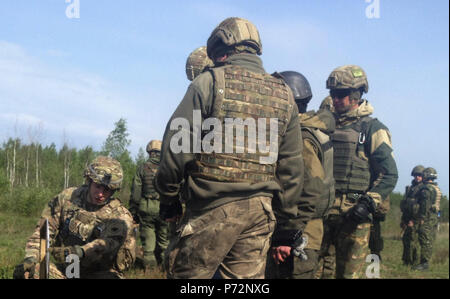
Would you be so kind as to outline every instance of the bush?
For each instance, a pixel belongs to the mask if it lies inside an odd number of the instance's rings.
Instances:
[[[0,199],[0,207],[2,211],[6,211],[19,214],[20,215],[28,216],[37,215],[41,213],[45,206],[51,199],[52,197],[56,195],[55,191],[49,188],[21,187],[17,187],[12,192],[3,193],[3,195]]]

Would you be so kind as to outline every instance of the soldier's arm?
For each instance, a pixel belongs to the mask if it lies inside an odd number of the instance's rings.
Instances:
[[[382,123],[377,120],[373,120],[368,131],[368,139],[366,151],[368,152],[370,167],[371,165],[371,185],[368,191],[368,195],[372,197],[378,205],[387,198],[389,194],[393,191],[398,179],[398,173],[396,163],[394,159],[393,150],[391,139],[391,135],[387,128]]]
[[[133,216],[137,214],[139,207],[139,203],[141,198],[142,190],[141,168],[140,166],[137,170],[132,182],[130,198],[129,205],[129,209]]]
[[[282,188],[282,192],[278,196],[274,198],[273,203],[274,212],[277,218],[277,225],[276,234],[282,235],[284,231],[290,231],[303,230],[307,222],[311,217],[314,212],[314,208],[309,201],[301,198],[300,196],[302,192],[304,181],[304,163],[302,154],[303,148],[303,144],[298,116],[298,109],[294,104],[293,114],[287,128],[285,135],[280,145],[279,152],[277,170],[277,177]]]
[[[83,266],[88,267],[92,264],[94,264],[101,260],[106,256],[110,256],[115,262],[115,267],[122,271],[127,269],[134,263],[135,257],[135,248],[136,244],[135,235],[135,226],[132,221],[132,216],[125,208],[121,207],[120,210],[121,217],[106,220],[101,226],[102,230],[98,238],[80,247],[83,249],[84,255],[82,260]]]
[[[43,219],[47,218],[49,226],[50,246],[51,246],[55,239],[59,231],[60,227],[60,219],[63,203],[63,195],[59,194],[51,200],[48,203],[44,209],[38,222],[33,233],[27,241],[26,245],[25,254],[25,258],[31,258],[39,261],[40,234],[40,224]]]
[[[419,193],[418,199],[419,205],[419,211],[418,215],[419,221],[424,220],[426,217],[431,207],[432,191],[426,188],[422,188],[422,189]]]
[[[182,185],[186,165],[194,160],[193,147],[192,143],[196,141],[193,137],[193,110],[200,111],[200,122],[202,122],[204,117],[208,115],[211,108],[207,104],[212,102],[212,93],[206,93],[205,90],[212,90],[212,77],[208,72],[202,74],[196,78],[195,83],[190,85],[183,99],[173,114],[166,127],[162,143],[161,160],[155,180],[155,185],[156,191],[161,195],[160,200],[161,204],[171,204],[178,200],[178,195]],[[181,152],[177,154],[171,150],[171,143],[172,139],[179,140],[183,132],[188,140],[182,140],[189,143],[188,153]],[[176,128],[174,131],[170,129],[171,123],[176,120],[181,120],[189,126],[188,131]]]

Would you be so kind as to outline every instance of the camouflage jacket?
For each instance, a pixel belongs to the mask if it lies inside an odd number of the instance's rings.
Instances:
[[[423,185],[423,182],[417,183],[412,179],[411,185],[406,187],[404,197],[400,203],[400,207],[402,214],[401,223],[407,224],[411,220],[416,220],[419,211],[418,194]]]
[[[438,192],[436,188],[436,183],[432,182],[425,182],[421,187],[418,193],[419,212],[418,216],[419,220],[428,220],[431,216],[435,216],[436,212],[435,208],[433,208],[436,202],[438,196]]]
[[[364,144],[364,152],[358,153],[362,155],[360,158],[369,162],[370,172],[370,184],[366,193],[372,197],[380,209],[388,201],[388,197],[396,185],[398,178],[398,173],[396,163],[394,159],[393,150],[391,139],[391,135],[387,127],[376,118],[372,118],[368,123],[365,134],[366,138]],[[371,115],[374,110],[372,106],[367,100],[363,100],[357,109],[352,110],[343,115],[335,114],[336,122],[336,130],[350,125],[357,122],[360,118]]]
[[[211,116],[214,103],[214,80],[211,72],[204,72],[194,79],[181,102],[169,121],[169,125],[175,118],[182,118],[188,121],[190,125],[190,131],[188,135],[191,141],[190,153],[174,153],[170,148],[171,139],[176,134],[180,133],[176,130],[172,130],[167,126],[163,139],[161,161],[155,181],[156,188],[161,196],[161,203],[170,203],[178,199],[177,195],[182,192],[182,196],[186,203],[186,208],[194,210],[204,210],[216,207],[231,202],[257,196],[276,197],[279,206],[286,207],[285,214],[302,219],[304,214],[295,205],[303,186],[303,167],[301,135],[298,117],[298,110],[292,97],[290,101],[294,107],[283,138],[279,140],[278,157],[276,173],[277,179],[253,184],[242,182],[222,182],[193,177],[189,175],[189,170],[195,160],[195,155],[193,151],[193,110],[201,111],[201,123]],[[225,64],[236,65],[257,73],[265,73],[261,60],[258,56],[251,54],[235,54],[226,59]]]
[[[43,218],[47,218],[49,223],[50,247],[69,246],[80,245],[84,252],[84,256],[80,261],[82,273],[89,273],[104,270],[111,270],[120,274],[134,264],[136,243],[135,228],[131,214],[121,203],[118,199],[111,198],[109,202],[102,206],[95,206],[87,202],[88,186],[83,184],[80,188],[67,188],[50,201],[42,213],[41,218],[34,232],[27,242],[25,252],[25,258],[33,258],[39,261],[39,224]]]

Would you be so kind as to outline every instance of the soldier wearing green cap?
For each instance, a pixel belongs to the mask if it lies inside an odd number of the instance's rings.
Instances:
[[[419,262],[419,249],[418,231],[419,227],[418,216],[419,209],[418,194],[423,185],[423,172],[425,167],[421,165],[417,165],[412,170],[411,174],[414,178],[411,183],[411,185],[406,187],[404,197],[400,204],[402,215],[400,226],[402,230],[402,235],[403,249],[402,260],[405,265],[417,265]]]
[[[440,208],[440,202],[442,194],[440,189],[435,181],[437,178],[437,173],[435,169],[431,167],[423,169],[423,184],[418,193],[418,202],[419,206],[418,217],[419,226],[418,231],[418,237],[421,249],[420,258],[420,264],[414,266],[413,269],[423,271],[428,270],[432,252],[433,243],[435,239],[438,220],[438,215]]]
[[[122,186],[123,172],[119,162],[109,157],[99,156],[88,165],[85,171],[86,184],[79,187],[67,188],[50,201],[43,211],[38,225],[26,245],[24,262],[15,267],[14,278],[39,278],[39,259],[40,229],[39,225],[44,219],[48,219],[50,251],[56,263],[49,263],[49,278],[67,278],[66,274],[71,272],[76,266],[68,263],[73,259],[67,259],[71,255],[76,255],[79,262],[79,278],[123,278],[123,273],[134,263],[136,242],[135,237],[135,225],[131,214],[113,194]]]
[[[368,101],[362,98],[363,93],[368,93],[368,83],[366,75],[361,67],[354,65],[346,65],[334,69],[328,77],[326,84],[333,102],[334,113],[336,121],[336,129],[332,137],[334,152],[334,171],[336,200],[325,223],[323,246],[323,252],[328,252],[329,246],[334,245],[336,253],[336,278],[356,278],[363,277],[366,267],[366,258],[369,253],[369,239],[372,222],[381,215],[385,215],[389,207],[388,196],[395,187],[398,177],[389,130],[377,119],[370,116],[373,112],[373,107]]]
[[[267,253],[270,246],[270,239],[275,227],[275,217],[272,204],[280,210],[285,209],[285,216],[296,216],[299,228],[303,229],[314,210],[308,210],[308,204],[303,212],[295,204],[302,189],[303,175],[302,143],[297,109],[290,89],[283,81],[266,73],[258,56],[262,54],[262,45],[258,31],[252,23],[242,18],[227,18],[214,29],[207,42],[207,54],[214,63],[214,67],[202,73],[192,81],[183,99],[169,121],[182,118],[190,124],[189,137],[194,135],[194,121],[193,112],[197,111],[201,121],[215,119],[224,128],[226,119],[253,119],[260,129],[271,119],[276,119],[278,126],[278,141],[273,143],[277,151],[272,161],[265,161],[269,154],[258,150],[250,153],[248,141],[241,148],[233,142],[231,151],[208,151],[203,148],[194,153],[190,145],[191,152],[177,152],[171,148],[173,138],[183,132],[167,128],[163,140],[161,161],[155,181],[155,186],[161,197],[160,213],[171,222],[175,216],[181,214],[181,206],[177,197],[181,194],[186,205],[186,211],[178,228],[177,235],[170,243],[166,255],[168,278],[212,278],[215,273],[224,278],[264,278]],[[221,134],[220,142],[215,141],[215,146],[225,144],[225,134]],[[209,131],[200,129],[202,136]]]
[[[168,223],[159,218],[159,194],[154,190],[153,181],[157,171],[160,162],[161,140],[151,140],[147,145],[146,150],[149,156],[146,162],[139,166],[133,179],[129,204],[131,213],[136,222],[140,224],[139,228],[141,241],[143,249],[143,259],[145,270],[158,266],[162,266],[163,256],[165,250],[168,244]]]

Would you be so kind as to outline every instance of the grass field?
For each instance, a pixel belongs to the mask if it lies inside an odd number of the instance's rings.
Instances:
[[[403,266],[401,261],[402,249],[402,242],[400,238],[399,215],[398,207],[393,207],[386,220],[382,225],[384,241],[384,249],[382,252],[382,260],[380,272],[380,278],[412,279],[427,278],[449,278],[449,233],[448,224],[442,225],[435,242],[433,250],[433,256],[430,264],[430,268],[427,272],[414,271],[409,267]],[[28,217],[2,212],[0,212],[0,278],[4,279],[8,279],[12,278],[14,266],[22,261],[24,254],[24,249],[27,238],[30,236],[37,222],[38,216]],[[126,277],[135,279],[146,278],[164,278],[164,274],[155,269],[146,274],[137,267],[130,270],[126,273]]]

